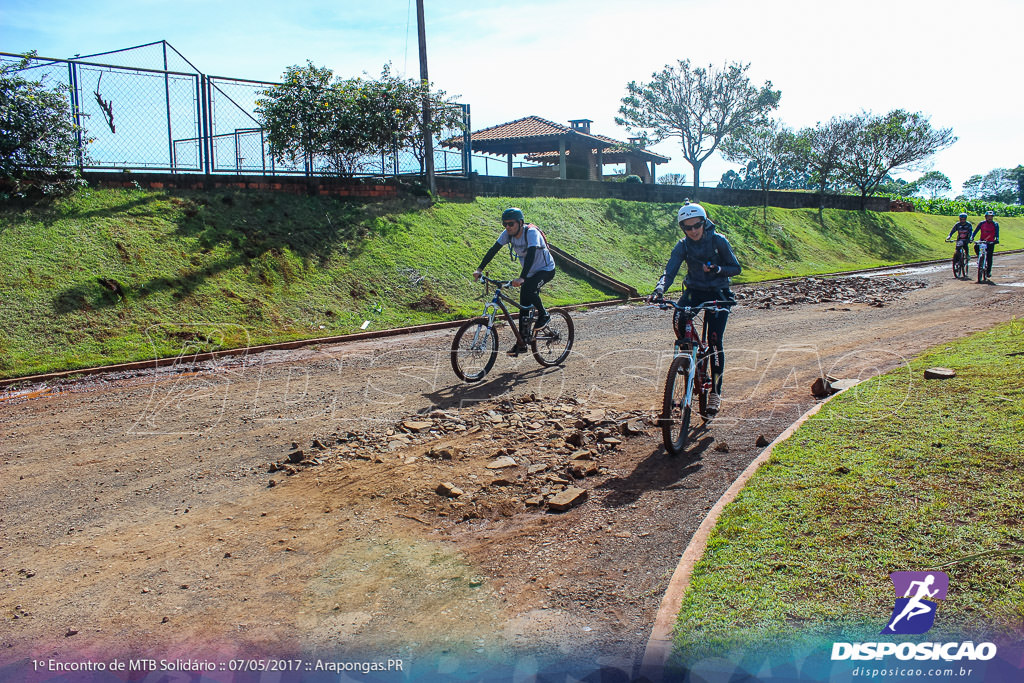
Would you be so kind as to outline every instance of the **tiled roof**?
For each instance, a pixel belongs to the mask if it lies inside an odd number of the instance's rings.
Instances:
[[[615,159],[623,157],[627,154],[632,154],[657,163],[664,163],[670,161],[670,158],[647,150],[633,147],[626,143],[605,136],[591,133],[591,136],[606,142],[609,146],[602,150],[602,155],[606,163],[621,163],[625,158],[615,162]],[[528,160],[544,163],[557,163],[559,156],[559,152],[540,152],[527,155]]]
[[[531,116],[472,132],[472,141],[477,141],[547,136],[552,135],[560,135],[571,131],[571,128],[536,116]]]

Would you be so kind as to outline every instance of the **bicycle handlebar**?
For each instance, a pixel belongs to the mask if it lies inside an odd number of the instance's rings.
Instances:
[[[735,305],[738,302],[734,300],[715,300],[704,302],[693,307],[680,305],[670,300],[660,299],[649,305],[648,307],[657,307],[662,310],[666,310],[672,308],[688,315],[696,315],[703,311],[714,313],[729,312],[731,309],[722,307]]]

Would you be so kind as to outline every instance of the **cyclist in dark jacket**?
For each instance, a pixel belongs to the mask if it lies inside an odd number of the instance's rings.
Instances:
[[[994,221],[994,211],[990,210],[985,213],[985,220],[979,223],[972,236],[979,241],[984,241],[988,243],[986,271],[985,276],[990,278],[992,264],[994,253],[994,245],[999,243],[999,224]],[[977,255],[980,251],[978,244],[975,244],[975,251]]]
[[[668,263],[651,296],[652,299],[660,299],[673,282],[683,263],[687,264],[687,274],[684,281],[685,290],[678,301],[679,305],[690,306],[713,300],[731,300],[730,278],[741,273],[741,268],[726,238],[716,233],[714,224],[708,219],[705,209],[698,204],[686,204],[678,210],[677,223],[685,233],[672,250]],[[714,415],[720,409],[724,363],[723,335],[728,316],[727,312],[708,314],[708,342],[713,351],[711,369],[713,388],[708,400],[707,412]],[[681,325],[675,324],[677,335],[682,333]]]
[[[959,221],[955,223],[947,237],[947,240],[952,238],[955,232],[957,235],[957,240],[966,240],[970,239],[973,226],[967,219],[968,215],[962,212],[959,216]]]

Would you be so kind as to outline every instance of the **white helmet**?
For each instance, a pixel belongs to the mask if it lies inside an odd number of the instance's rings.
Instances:
[[[677,216],[677,224],[681,224],[684,220],[696,217],[702,217],[706,222],[707,214],[703,207],[698,204],[687,204],[679,208]]]

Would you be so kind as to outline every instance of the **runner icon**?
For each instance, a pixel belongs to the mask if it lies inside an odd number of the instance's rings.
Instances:
[[[928,574],[923,580],[910,582],[906,593],[914,592],[902,610],[886,628],[890,631],[895,632],[895,626],[900,620],[905,618],[909,621],[913,618],[933,611],[934,607],[923,600],[934,597],[940,592],[938,588],[930,590],[935,581],[935,574]]]

